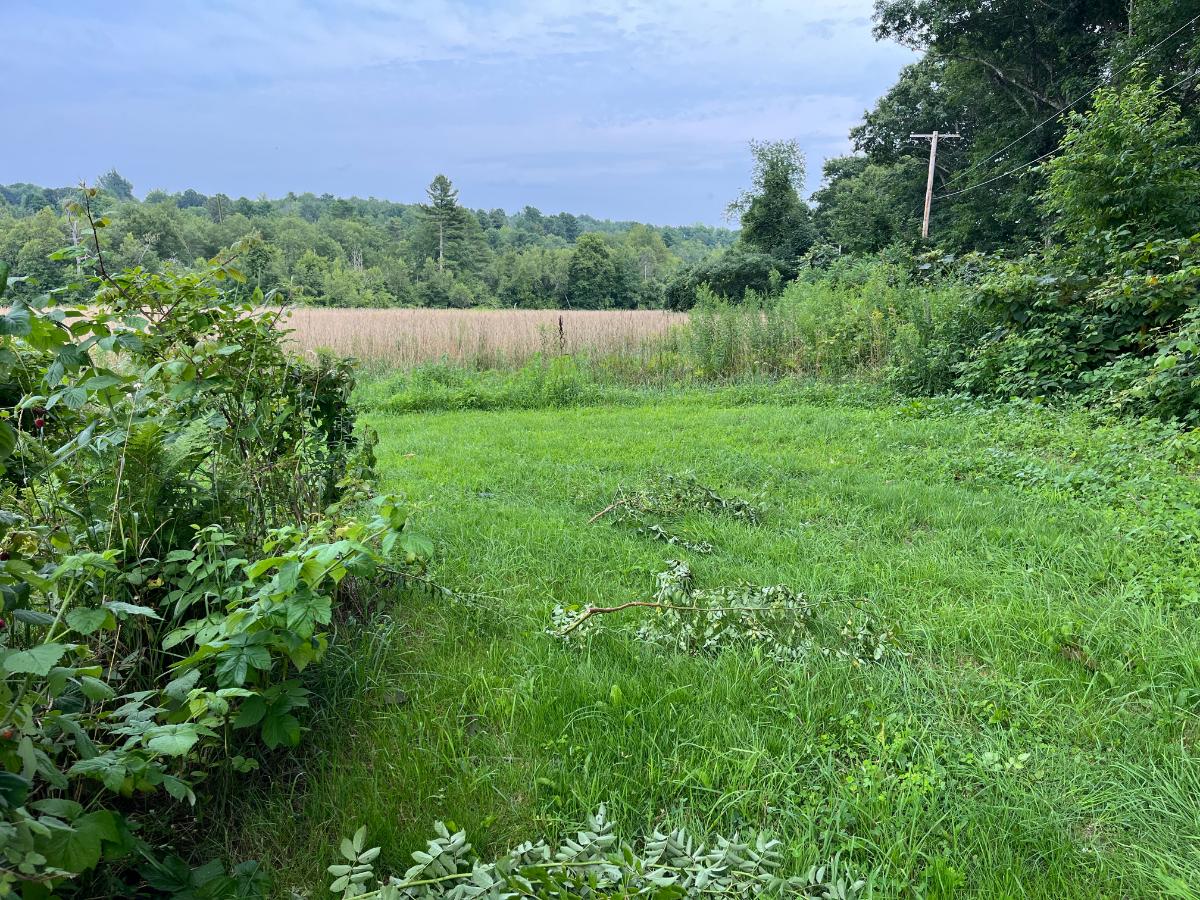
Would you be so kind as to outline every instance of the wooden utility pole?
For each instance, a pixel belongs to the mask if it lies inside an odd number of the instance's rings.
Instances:
[[[910,134],[910,139],[930,139],[930,154],[922,229],[922,239],[928,239],[937,149],[939,139],[955,139],[961,137],[957,133],[949,134],[942,134],[935,130],[928,134]]]

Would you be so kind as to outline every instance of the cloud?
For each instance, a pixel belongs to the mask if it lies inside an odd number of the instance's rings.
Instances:
[[[9,34],[0,72],[6,83],[39,86],[17,92],[8,115],[39,139],[6,148],[5,179],[64,183],[115,163],[138,185],[258,194],[310,189],[415,199],[435,170],[458,180],[470,205],[517,207],[528,203],[624,218],[637,214],[657,221],[719,220],[723,200],[743,186],[749,166],[744,143],[753,138],[798,137],[819,173],[821,154],[845,151],[847,130],[912,57],[905,49],[873,43],[869,28],[870,0],[635,2],[631,0],[421,0],[294,0],[182,0],[169,4],[148,0],[111,4],[96,1],[49,7],[31,2],[9,12]]]

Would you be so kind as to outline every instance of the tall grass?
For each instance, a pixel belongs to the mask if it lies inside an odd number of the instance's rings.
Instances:
[[[461,379],[442,370],[447,365],[464,370],[525,372],[517,393],[527,396],[531,383],[541,395],[548,361],[571,356],[576,365],[563,376],[574,382],[634,386],[766,380],[797,376],[807,379],[886,382],[912,393],[932,394],[952,386],[962,347],[975,344],[986,322],[970,304],[966,288],[952,281],[925,282],[913,276],[912,267],[881,260],[803,276],[785,287],[778,296],[767,298],[748,292],[739,303],[728,302],[702,286],[691,314],[648,311],[298,309],[289,319],[295,345],[306,352],[325,348],[356,357],[374,374],[412,372],[417,381],[430,381],[419,371],[431,365],[440,408],[491,408],[526,405],[495,400],[499,380],[474,397]],[[420,384],[417,392],[428,395],[430,384]]]
[[[478,369],[521,367],[536,355],[602,355],[648,365],[660,342],[688,320],[686,314],[663,311],[630,310],[610,311],[539,310],[333,309],[298,308],[292,311],[288,320],[294,343],[305,352],[325,348],[357,358],[372,369],[408,369],[424,363],[446,361]]]
[[[756,376],[798,375],[829,380],[894,378],[907,388],[924,392],[946,387],[952,374],[944,351],[962,317],[966,296],[961,287],[951,283],[933,285],[917,282],[902,268],[881,263],[858,271],[793,281],[775,298],[760,298],[749,291],[741,303],[732,304],[701,288],[688,328],[681,330],[680,343],[696,373],[705,378],[728,379]]]

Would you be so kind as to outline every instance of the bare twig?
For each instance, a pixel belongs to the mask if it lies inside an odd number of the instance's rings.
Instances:
[[[625,500],[619,500],[613,502],[590,518],[587,524],[590,525],[607,514],[620,506],[625,504]]]
[[[558,636],[565,636],[577,628],[584,622],[593,616],[614,613],[635,607],[696,613],[719,612],[776,612],[781,610],[776,606],[687,606],[651,601],[630,601],[610,607],[590,606],[576,619],[560,631],[556,632]],[[858,607],[860,600],[846,598],[830,598],[825,602],[843,603],[853,607]]]

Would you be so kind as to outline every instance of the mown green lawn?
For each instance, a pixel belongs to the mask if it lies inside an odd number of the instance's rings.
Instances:
[[[378,612],[364,627],[344,626],[319,687],[325,697],[299,769],[243,801],[240,856],[255,855],[290,873],[292,884],[319,890],[338,838],[365,823],[386,871],[401,871],[439,818],[465,826],[483,851],[567,831],[602,802],[630,840],[665,821],[702,834],[763,829],[783,839],[796,870],[839,853],[842,864],[870,879],[869,896],[1103,897],[1194,896],[1200,881],[1200,633],[1188,536],[1198,496],[1192,479],[1143,435],[1034,412],[921,414],[918,407],[813,405],[725,407],[690,393],[642,407],[376,416],[382,486],[420,501],[420,527],[439,547],[430,576],[460,594],[374,598]],[[610,604],[650,596],[653,576],[673,556],[689,560],[700,586],[785,583],[803,592],[835,627],[852,607],[895,632],[895,650],[875,665],[817,652],[783,666],[750,649],[692,657],[635,639],[641,610],[605,617],[596,634],[574,647],[546,633],[555,604]],[[761,498],[759,526],[697,514],[674,527],[716,550],[699,555],[590,517],[622,486],[639,488],[663,473],[690,472],[722,493]]]

